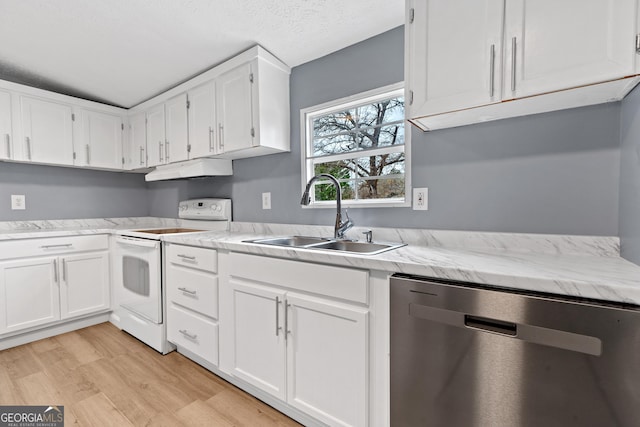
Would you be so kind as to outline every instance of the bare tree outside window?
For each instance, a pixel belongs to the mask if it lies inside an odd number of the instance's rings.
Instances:
[[[308,124],[311,141],[308,148],[307,159],[311,163],[313,174],[326,173],[333,175],[341,182],[344,200],[379,199],[405,199],[405,167],[404,98],[396,94],[360,105],[340,107],[326,113],[315,115],[310,115]],[[315,188],[315,201],[335,200],[335,188],[326,182],[318,181]]]

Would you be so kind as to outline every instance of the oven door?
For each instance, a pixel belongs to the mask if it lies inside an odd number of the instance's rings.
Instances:
[[[115,241],[115,278],[117,296],[120,306],[149,321],[158,324],[162,324],[161,271],[160,241],[127,237],[117,237]]]

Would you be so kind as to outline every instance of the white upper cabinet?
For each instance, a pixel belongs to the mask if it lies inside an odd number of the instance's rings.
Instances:
[[[129,119],[129,135],[127,153],[128,151],[127,162],[127,169],[135,169],[146,168],[147,164],[146,153],[146,113],[138,113],[140,114],[132,115]]]
[[[252,96],[253,78],[250,62],[229,71],[216,79],[218,123],[220,153],[227,153],[253,147],[254,141],[255,129],[253,125],[252,110]]]
[[[166,154],[165,137],[165,113],[164,104],[160,104],[147,111],[146,116],[146,131],[147,165],[151,167],[163,164],[165,163]]]
[[[215,155],[218,144],[218,134],[216,131],[216,83],[212,81],[191,90],[187,93],[189,105],[188,114],[188,128],[190,149],[189,158],[199,158]]]
[[[165,104],[165,128],[166,132],[165,139],[165,154],[164,163],[170,163],[188,160],[188,132],[187,103],[187,95],[183,93],[169,100]]]
[[[636,21],[636,0],[507,0],[506,5],[505,52],[505,98],[518,98],[541,93],[616,79],[634,74]]]
[[[79,143],[76,144],[76,165],[91,167],[111,169],[122,169],[123,165],[122,139],[123,129],[123,119],[121,116],[100,112],[88,110],[80,110],[79,115],[81,118],[80,124],[81,128],[81,139],[75,138]]]
[[[20,96],[20,102],[21,110],[24,159],[33,162],[63,165],[74,165],[74,152],[72,132],[72,109],[70,105],[24,96]]]
[[[471,2],[467,0],[424,0],[413,3],[414,23],[407,44],[407,58],[410,70],[420,70],[409,74],[410,79],[409,86],[413,92],[413,100],[408,110],[420,115],[433,114],[497,102],[501,100],[500,70],[502,62],[502,38],[504,9],[503,0],[475,0]]]
[[[637,0],[568,0],[559,2],[550,0],[479,0],[471,2],[460,0],[407,0],[406,46],[407,118],[424,130],[435,129],[594,104],[621,99],[637,84],[639,78],[621,79],[635,75],[636,55],[635,51]]]
[[[12,125],[11,102],[11,94],[8,92],[0,90],[0,159],[13,159],[13,138]]]
[[[209,157],[233,159],[259,156],[290,150],[289,68],[263,49],[257,46],[196,77],[132,109],[132,113],[147,112],[147,133],[148,167],[190,159]],[[161,117],[166,127],[160,132]],[[151,124],[151,115],[157,119]],[[164,105],[164,113],[158,109]]]

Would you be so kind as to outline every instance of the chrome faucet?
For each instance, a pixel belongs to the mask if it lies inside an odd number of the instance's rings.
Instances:
[[[311,200],[309,194],[311,187],[315,181],[321,178],[327,178],[336,188],[336,206],[337,210],[334,231],[334,238],[339,239],[344,239],[344,233],[355,225],[354,224],[349,217],[347,212],[345,210],[346,221],[343,222],[341,205],[342,199],[342,193],[340,185],[337,179],[333,175],[323,173],[312,177],[308,182],[301,199],[301,205],[308,206]]]

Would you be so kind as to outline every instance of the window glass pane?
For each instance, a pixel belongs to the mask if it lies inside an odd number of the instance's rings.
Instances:
[[[382,179],[375,179],[363,181],[359,181],[358,186],[358,199],[378,199],[399,198],[403,198],[405,194],[405,181],[404,175],[398,178]]]
[[[357,127],[357,123],[355,119],[356,113],[354,108],[349,110],[340,111],[317,117],[313,119],[313,135],[314,139],[354,130]]]
[[[334,154],[338,154],[358,150],[358,136],[354,133],[347,133],[349,134],[336,135],[328,137],[313,139],[313,156],[320,156]]]
[[[336,189],[334,185],[325,181],[320,181],[315,184],[315,201],[336,201]],[[340,184],[342,192],[342,200],[351,200],[355,198],[355,185],[354,181],[341,181]]]
[[[400,98],[395,98],[378,101],[373,103],[356,108],[355,117],[359,127],[366,127],[377,126],[395,121],[400,121],[404,119],[404,105],[403,98],[399,97]]]
[[[373,148],[395,145],[400,145],[404,144],[404,126],[402,122],[398,124],[366,129],[361,131],[361,137],[360,146],[362,149]]]

